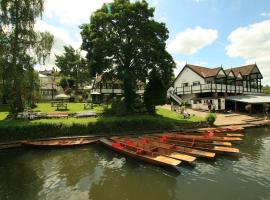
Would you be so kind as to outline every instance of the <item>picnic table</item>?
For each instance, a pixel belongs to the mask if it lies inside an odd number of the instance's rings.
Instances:
[[[96,117],[99,115],[95,112],[86,111],[84,112],[77,112],[75,115],[76,118],[85,117]]]
[[[62,103],[58,103],[57,106],[57,110],[67,110],[67,103],[60,102]]]
[[[47,113],[47,118],[68,118],[69,114],[66,112],[49,112],[51,113]]]
[[[58,104],[63,102],[60,101],[51,101],[51,107],[56,107],[57,105]]]
[[[84,103],[84,110],[91,109],[93,109],[94,105],[93,107],[93,103]]]

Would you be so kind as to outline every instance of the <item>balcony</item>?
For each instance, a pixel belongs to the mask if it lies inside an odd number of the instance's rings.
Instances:
[[[124,92],[124,90],[122,89],[113,89],[104,88],[100,89],[92,89],[91,92],[96,92],[102,94],[123,94]],[[144,90],[137,90],[136,93],[139,94],[143,94],[144,92]]]
[[[247,94],[262,93],[262,92],[261,88],[247,88],[243,86],[231,85],[219,84],[215,84],[211,83],[213,84],[206,84],[194,86],[192,86],[176,87],[174,91],[177,95],[189,94],[204,93],[210,93],[214,92],[225,93],[230,93]]]

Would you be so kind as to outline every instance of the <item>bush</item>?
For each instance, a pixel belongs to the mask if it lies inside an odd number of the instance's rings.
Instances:
[[[113,101],[112,105],[111,103],[111,108],[106,110],[105,112],[108,114],[119,116],[122,116],[127,114],[126,106],[124,101]]]
[[[22,140],[43,138],[58,137],[69,136],[99,134],[104,134],[117,133],[131,131],[139,131],[156,130],[156,131],[173,129],[176,127],[176,123],[165,119],[160,118],[138,117],[133,118],[123,117],[116,117],[114,118],[102,119],[94,123],[82,124],[73,124],[69,125],[58,123],[60,124],[34,124],[12,125],[0,126],[0,142]]]
[[[216,121],[217,116],[216,115],[215,113],[210,113],[206,116],[206,120],[210,126],[213,126],[215,121]]]

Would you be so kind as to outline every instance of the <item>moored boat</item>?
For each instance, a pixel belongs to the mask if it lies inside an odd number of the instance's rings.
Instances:
[[[131,138],[133,139],[127,138],[129,139],[119,138],[117,139],[113,137],[116,141],[120,141],[124,143],[130,144],[137,147],[141,148],[147,151],[149,151],[165,156],[180,160],[184,162],[186,162],[193,165],[193,163],[196,159],[196,157],[178,152],[171,149],[168,149],[161,147],[153,145],[147,138],[142,139],[136,138]]]
[[[37,147],[62,147],[75,146],[91,144],[97,141],[97,139],[83,138],[63,138],[59,139],[51,139],[45,140],[47,139],[39,140],[25,141],[21,142],[22,144],[23,145]]]
[[[157,154],[153,152],[147,151],[141,148],[133,146],[133,145],[126,144],[122,142],[119,142],[112,140],[104,138],[98,140],[103,144],[118,152],[126,155],[133,158],[150,163],[163,166],[167,166],[174,167],[178,166],[181,162],[180,160],[175,159]]]
[[[160,140],[156,138],[151,137],[147,137],[145,138],[149,139],[151,144],[155,146],[161,147],[166,149],[170,149],[179,152],[194,156],[199,157],[209,158],[213,158],[215,157],[215,153],[207,151],[197,150],[199,149],[193,149],[188,147],[184,147],[173,144],[163,143],[165,142],[160,142]]]
[[[181,139],[179,140],[198,141],[214,141],[231,142],[235,142],[242,141],[242,138],[236,137],[222,137],[207,135],[199,136],[201,135],[194,135],[188,134],[190,135],[178,134],[172,133],[168,133],[166,134],[162,134],[159,136],[165,136],[170,139],[174,139],[176,140]]]

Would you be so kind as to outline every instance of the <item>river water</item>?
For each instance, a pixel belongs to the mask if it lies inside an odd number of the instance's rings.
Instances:
[[[259,128],[246,130],[245,139],[239,146],[241,153],[238,158],[226,156],[217,158],[213,161],[199,161],[196,167],[192,168],[184,166],[180,167],[181,175],[173,170],[166,169],[136,161],[127,158],[99,145],[86,146],[77,148],[59,149],[20,149],[4,150],[0,151],[0,199],[24,200],[45,199],[69,200],[70,199],[78,200],[82,199],[107,200],[180,200],[258,200],[270,200],[270,128]]]

